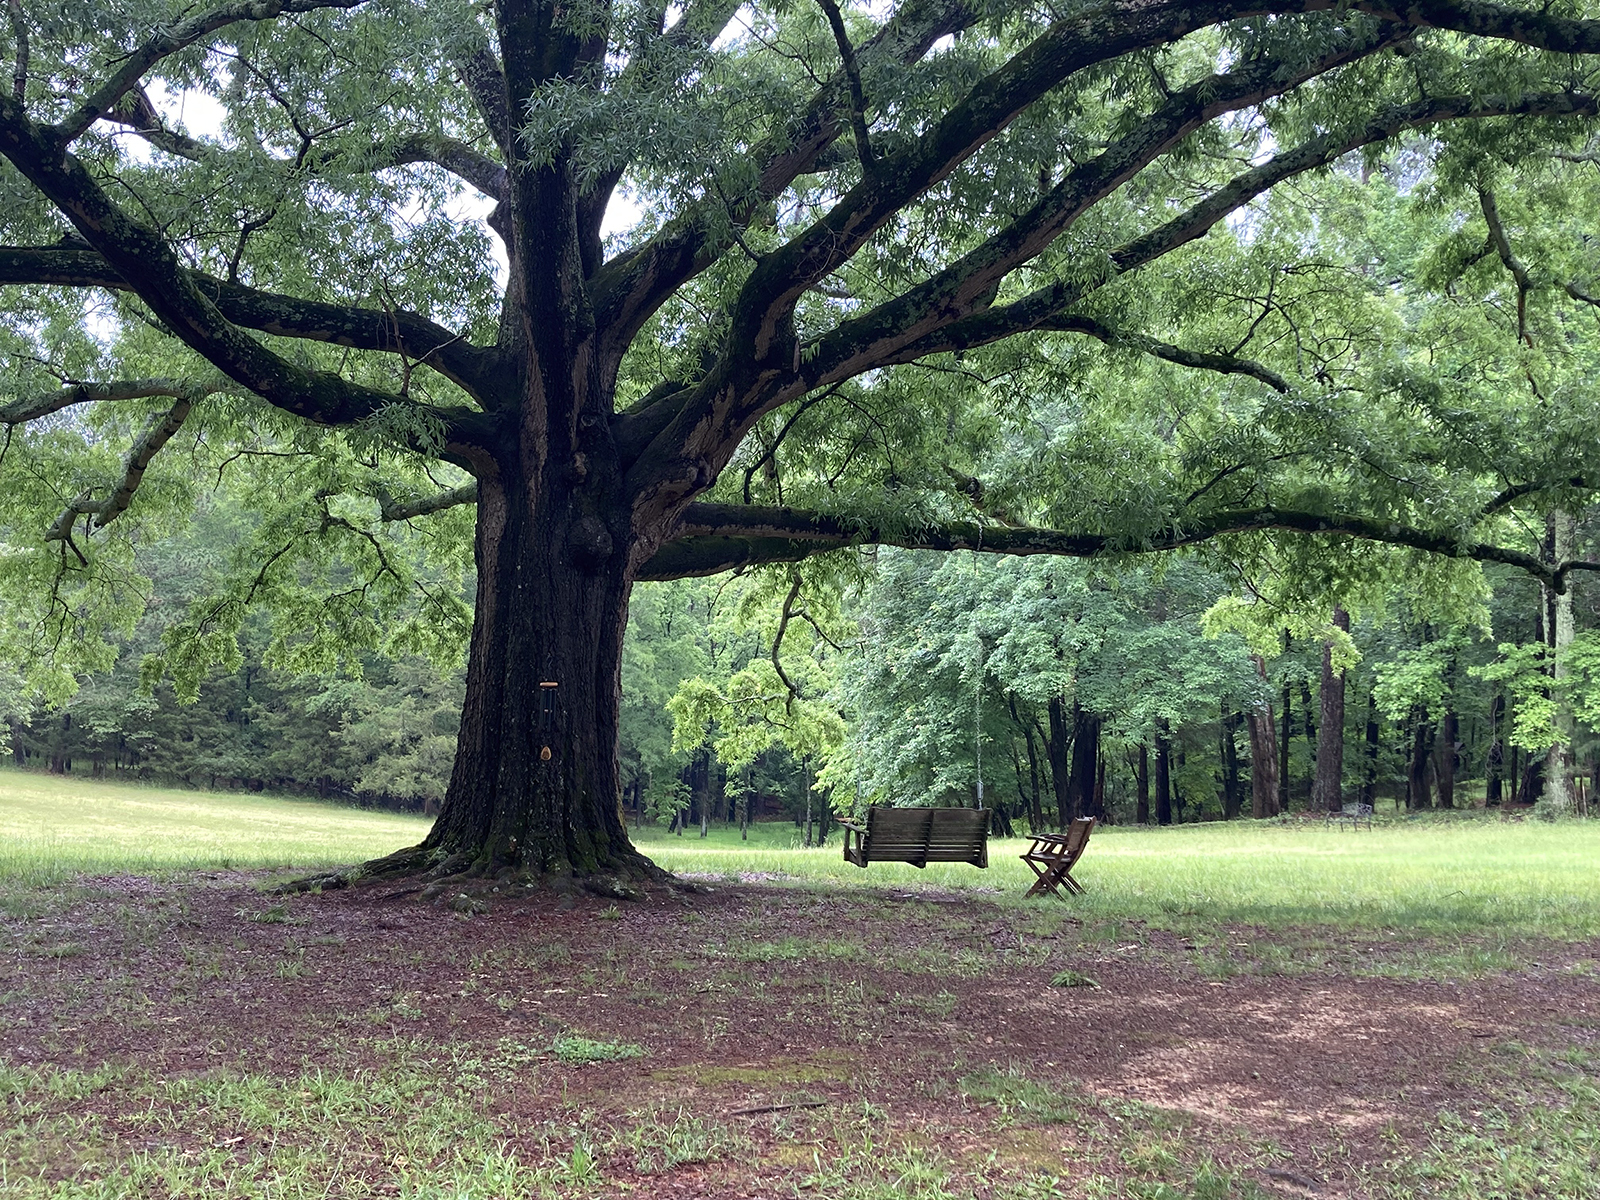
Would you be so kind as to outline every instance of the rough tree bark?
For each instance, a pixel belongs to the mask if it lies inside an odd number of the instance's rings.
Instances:
[[[1345,673],[1342,669],[1336,673],[1332,664],[1332,645],[1331,640],[1323,644],[1319,721],[1312,803],[1313,809],[1336,812],[1342,805],[1342,785],[1344,750],[1345,696]],[[1333,626],[1347,633],[1350,625],[1349,614],[1336,604],[1333,615]]]
[[[1454,808],[1454,791],[1458,751],[1458,716],[1452,708],[1447,708],[1441,718],[1440,733],[1436,750],[1437,761],[1435,768],[1438,807],[1445,809]]]
[[[1435,734],[1434,723],[1422,711],[1413,713],[1413,732],[1408,765],[1407,788],[1407,809],[1427,809],[1432,807],[1429,778],[1429,765]]]

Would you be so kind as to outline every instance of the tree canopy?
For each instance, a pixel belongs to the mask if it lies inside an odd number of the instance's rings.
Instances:
[[[427,843],[373,869],[623,877],[643,871],[616,813],[621,646],[632,584],[779,563],[866,544],[1086,558],[1211,544],[1265,612],[1324,610],[1411,573],[1464,596],[1483,561],[1521,569],[1558,597],[1590,563],[1569,527],[1593,482],[1596,267],[1592,234],[1599,27],[1584,4],[1233,2],[1027,4],[916,0],[888,6],[501,0],[492,7],[399,0],[241,0],[208,8],[16,1],[10,7],[0,105],[0,283],[6,287],[0,390],[3,649],[30,686],[64,697],[82,671],[107,668],[150,594],[134,553],[233,494],[249,501],[227,560],[167,631],[147,673],[192,696],[212,663],[235,663],[249,611],[270,611],[269,662],[324,672],[371,647],[448,658],[470,640],[463,722],[445,810]]]

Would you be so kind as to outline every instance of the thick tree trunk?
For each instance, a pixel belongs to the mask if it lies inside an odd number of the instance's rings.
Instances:
[[[1426,809],[1432,807],[1428,775],[1429,758],[1435,735],[1433,723],[1419,712],[1415,717],[1411,751],[1408,769],[1407,808],[1412,809]]]
[[[453,773],[439,817],[422,845],[367,865],[367,870],[558,881],[574,877],[611,877],[601,890],[620,887],[618,880],[665,877],[631,846],[622,816],[617,755],[621,654],[630,588],[627,554],[615,543],[628,536],[626,513],[601,514],[592,491],[578,486],[573,472],[504,460],[480,476],[476,542],[477,592],[463,712]],[[525,476],[544,479],[542,491]]]
[[[1516,796],[1519,804],[1536,804],[1542,797],[1545,786],[1545,770],[1548,760],[1544,757],[1530,754],[1524,762],[1520,773]]]
[[[1332,641],[1323,645],[1320,699],[1320,715],[1312,803],[1312,808],[1336,813],[1343,804],[1342,783],[1344,748],[1345,694],[1345,671],[1334,672],[1332,662]],[[1348,632],[1350,621],[1348,613],[1340,606],[1335,605],[1332,624],[1339,630]]]
[[[1264,700],[1248,714],[1251,750],[1252,817],[1262,819],[1276,815],[1279,811],[1279,781],[1278,740],[1270,700]],[[1265,684],[1266,666],[1263,656],[1255,655],[1254,661],[1258,675]]]

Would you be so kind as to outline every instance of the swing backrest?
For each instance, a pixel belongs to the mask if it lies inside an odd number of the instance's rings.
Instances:
[[[920,866],[930,862],[963,862],[982,867],[987,866],[988,811],[959,808],[894,808],[872,807],[867,812],[866,830],[860,853],[865,862],[905,862]]]

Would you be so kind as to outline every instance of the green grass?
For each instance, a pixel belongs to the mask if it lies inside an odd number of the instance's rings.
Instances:
[[[205,1195],[231,1198],[406,1195],[418,1200],[613,1194],[608,1181],[680,1168],[735,1171],[755,1153],[748,1126],[657,1099],[602,1120],[564,1097],[573,1070],[638,1057],[641,1047],[571,1034],[451,1048],[447,1063],[394,1042],[375,1043],[377,1068],[300,1067],[260,1074],[247,1062],[169,1078],[132,1064],[80,1068],[0,1063],[0,1197],[59,1200]],[[839,847],[797,849],[790,824],[759,825],[745,843],[734,830],[716,829],[708,839],[638,830],[639,845],[667,868],[692,875],[765,881],[859,897],[865,912],[883,908],[873,892],[960,891],[1014,909],[1015,923],[1041,936],[1076,918],[1078,945],[1174,947],[1177,938],[1151,939],[1147,924],[1179,930],[1201,976],[1324,968],[1397,975],[1479,974],[1514,967],[1546,938],[1600,937],[1600,822],[1551,824],[1456,818],[1383,824],[1358,834],[1293,823],[1098,830],[1077,873],[1088,893],[1069,902],[1021,899],[1030,876],[1015,857],[1023,842],[992,842],[991,867],[878,865],[864,871],[841,862]],[[866,1102],[774,1115],[774,1170],[791,1184],[845,1200],[966,1200],[981,1174],[997,1200],[1076,1196],[1092,1200],[1257,1200],[1270,1194],[1214,1162],[1207,1136],[1180,1114],[1108,1098],[1014,1067],[974,1063],[943,1083],[997,1139],[992,1164],[949,1149],[944,1134],[897,1126]],[[0,912],[81,872],[163,872],[180,868],[309,867],[353,862],[421,839],[424,820],[280,798],[164,789],[0,771]],[[1365,1168],[1364,1193],[1385,1200],[1590,1197],[1600,1173],[1600,1061],[1587,1050],[1527,1050],[1508,1042],[1490,1072],[1497,1104],[1440,1114],[1421,1145],[1395,1145],[1392,1160]],[[764,939],[715,928],[684,909],[685,972],[738,989],[789,964],[823,981],[822,1013],[878,1012],[852,968],[875,950],[835,931]],[[804,1083],[812,1075],[780,1064],[662,1065],[660,1078],[733,1081]],[[59,929],[41,927],[18,944],[58,973],[87,951]],[[945,976],[993,969],[988,952],[939,945],[928,953]],[[535,1125],[506,1116],[547,1075],[564,1099]],[[399,992],[371,1014],[375,1024],[425,1020],[423,995]],[[260,898],[235,914],[255,926],[299,926],[298,910]],[[286,941],[275,974],[289,982],[317,968],[303,946]],[[958,997],[943,991],[914,1005],[927,1020],[949,1020]],[[1058,1127],[1077,1132],[1072,1162],[1038,1162],[1039,1146],[1057,1156]],[[1059,987],[1093,985],[1080,971],[1062,969],[1047,977]],[[564,942],[540,943],[543,962],[572,962]],[[193,971],[221,975],[221,953],[193,958]],[[598,916],[626,923],[633,909],[614,906]],[[971,910],[949,908],[953,922],[971,924]],[[1600,974],[1589,958],[1568,970]]]
[[[1355,832],[1324,828],[1321,823],[1222,823],[1161,829],[1101,828],[1076,872],[1088,893],[1067,902],[1030,900],[1042,913],[1070,914],[1097,926],[1136,920],[1191,931],[1216,922],[1274,928],[1329,926],[1358,931],[1397,929],[1420,935],[1582,938],[1600,935],[1600,822],[1506,822],[1489,818],[1402,821]],[[16,885],[63,880],[74,873],[261,866],[304,868],[358,861],[420,840],[428,825],[422,818],[285,798],[156,788],[0,770],[0,878]],[[770,823],[754,827],[747,843],[731,828],[714,828],[709,838],[670,836],[657,827],[634,831],[639,846],[669,870],[699,876],[770,881],[828,888],[979,890],[1003,903],[1019,903],[1031,877],[1018,859],[1022,841],[991,841],[989,870],[939,863],[920,871],[903,864],[876,864],[865,871],[843,862],[837,842],[811,851],[796,847],[793,825]]]
[[[1494,934],[1572,938],[1600,936],[1600,875],[1591,866],[1600,856],[1600,822],[1507,822],[1491,818],[1402,821],[1355,832],[1325,828],[1320,821],[1289,824],[1241,822],[1154,828],[1098,828],[1075,874],[1088,893],[1069,902],[1030,901],[1094,921],[1142,920],[1185,929],[1216,922],[1277,928],[1325,925],[1357,930],[1400,929],[1425,935]],[[709,838],[669,836],[649,828],[635,834],[641,849],[672,871],[731,878],[768,875],[832,887],[997,889],[1002,900],[1018,899],[1032,878],[1018,858],[1025,841],[990,840],[990,868],[982,872],[961,864],[933,864],[922,870],[903,864],[876,864],[864,870],[844,862],[837,845],[809,850],[791,848],[792,825],[759,826],[749,843],[740,843],[737,830],[714,830]]]
[[[558,1036],[552,1043],[551,1051],[561,1063],[576,1066],[621,1061],[644,1056],[643,1047],[633,1043],[601,1041],[573,1035]]]
[[[76,873],[149,872],[178,868],[311,867],[359,861],[420,841],[430,823],[419,817],[367,811],[339,805],[261,795],[203,792],[28,773],[0,769],[0,879],[23,884],[56,881]]]

